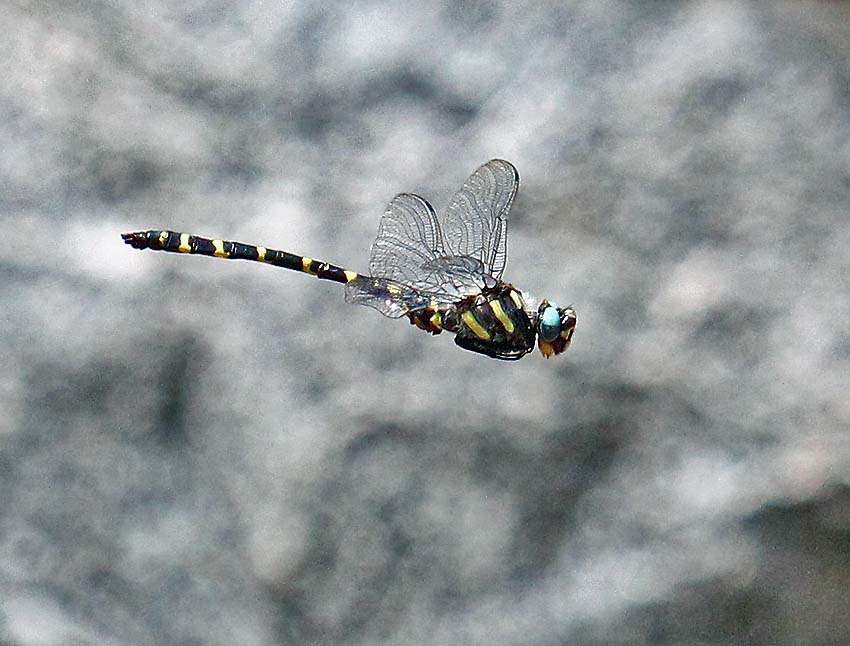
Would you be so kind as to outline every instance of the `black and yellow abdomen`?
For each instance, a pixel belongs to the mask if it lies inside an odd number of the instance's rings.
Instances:
[[[358,273],[324,262],[284,251],[219,239],[212,239],[194,235],[166,230],[149,230],[121,235],[125,243],[137,249],[150,249],[177,253],[196,254],[227,259],[257,261],[313,275],[320,279],[329,280],[345,284],[358,277]]]

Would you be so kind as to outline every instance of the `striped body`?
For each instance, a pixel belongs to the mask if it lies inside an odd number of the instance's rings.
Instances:
[[[501,359],[518,359],[533,350],[535,341],[534,323],[525,310],[525,304],[520,293],[510,285],[500,281],[495,287],[465,299],[452,306],[434,304],[404,312],[411,323],[426,331],[437,334],[445,330],[456,334],[455,341],[460,347]],[[318,278],[345,284],[356,280],[371,280],[371,278],[331,264],[284,251],[230,241],[165,230],[151,230],[123,235],[125,242],[137,249],[148,249],[187,254],[195,254],[227,259],[257,261],[313,275]],[[388,285],[388,296],[392,296],[392,285]]]
[[[534,349],[536,340],[535,323],[525,309],[526,305],[519,291],[509,284],[500,281],[495,287],[464,299],[455,305],[441,308],[429,307],[406,314],[411,322],[421,329],[437,334],[444,330],[455,333],[455,343],[465,349],[485,354],[494,358],[509,360],[520,358]]]
[[[458,326],[456,330],[455,343],[465,349],[485,354],[494,358],[511,360],[520,358],[534,349],[536,337],[534,322],[525,309],[525,304],[520,293],[509,284],[499,282],[497,286],[478,295],[470,298],[458,305],[457,310]],[[453,324],[455,319],[448,316],[447,324]]]
[[[455,334],[455,343],[462,348],[499,359],[517,360],[534,349],[537,336],[537,314],[528,311],[521,293],[508,283],[498,281],[495,286],[451,304],[432,302],[407,298],[408,307],[400,309],[398,315],[407,317],[412,325],[436,335],[445,330]],[[265,247],[165,230],[150,230],[121,235],[125,242],[137,249],[149,249],[177,253],[202,255],[226,259],[256,261],[297,271],[342,284],[367,285],[371,295],[383,295],[388,299],[398,299],[400,291],[409,288],[380,278],[375,278],[307,257]]]
[[[122,234],[125,243],[135,248],[260,262],[297,271],[344,285],[346,302],[368,306],[391,318],[406,317],[414,326],[436,335],[445,330],[454,334],[457,346],[501,360],[516,360],[532,351],[536,344],[545,358],[562,353],[570,345],[576,322],[575,310],[543,299],[537,307],[529,306],[519,291],[501,279],[507,259],[507,218],[519,185],[519,173],[510,162],[495,158],[480,166],[464,183],[439,219],[428,201],[413,193],[399,193],[387,204],[371,251],[368,276],[308,257],[263,247],[165,230],[151,230]]]
[[[291,253],[242,243],[216,239],[211,239],[185,233],[170,231],[150,230],[121,235],[125,242],[137,249],[149,249],[188,254],[196,254],[228,259],[257,261],[313,275],[320,279],[329,280],[345,284],[358,277],[358,273],[334,265]]]

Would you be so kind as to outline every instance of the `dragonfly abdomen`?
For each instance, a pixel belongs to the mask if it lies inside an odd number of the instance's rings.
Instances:
[[[149,230],[138,232],[122,234],[125,243],[137,249],[150,249],[178,253],[195,254],[228,259],[257,261],[313,275],[320,279],[329,280],[345,284],[357,278],[358,273],[324,262],[284,251],[232,241],[207,238],[191,234],[165,230]]]

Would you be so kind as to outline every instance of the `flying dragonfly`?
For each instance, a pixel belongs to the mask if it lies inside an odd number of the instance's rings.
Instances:
[[[507,218],[519,185],[519,173],[510,162],[496,158],[482,165],[466,180],[439,221],[432,206],[418,194],[402,193],[393,198],[382,216],[377,237],[371,248],[369,276],[308,257],[263,247],[166,230],[151,230],[122,234],[124,242],[135,248],[263,262],[344,284],[346,301],[372,307],[391,319],[405,317],[416,327],[436,335],[445,330],[455,334],[455,343],[461,348],[503,360],[518,360],[533,350],[536,344],[544,357],[560,354],[570,346],[576,323],[576,313],[572,306],[564,307],[543,299],[536,308],[531,298],[501,279],[507,260]]]

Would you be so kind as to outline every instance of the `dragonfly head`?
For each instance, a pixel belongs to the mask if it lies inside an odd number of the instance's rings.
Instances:
[[[576,312],[571,306],[564,308],[559,307],[556,303],[551,303],[544,299],[538,308],[537,325],[538,346],[542,354],[547,358],[564,352],[570,346],[576,323]]]

